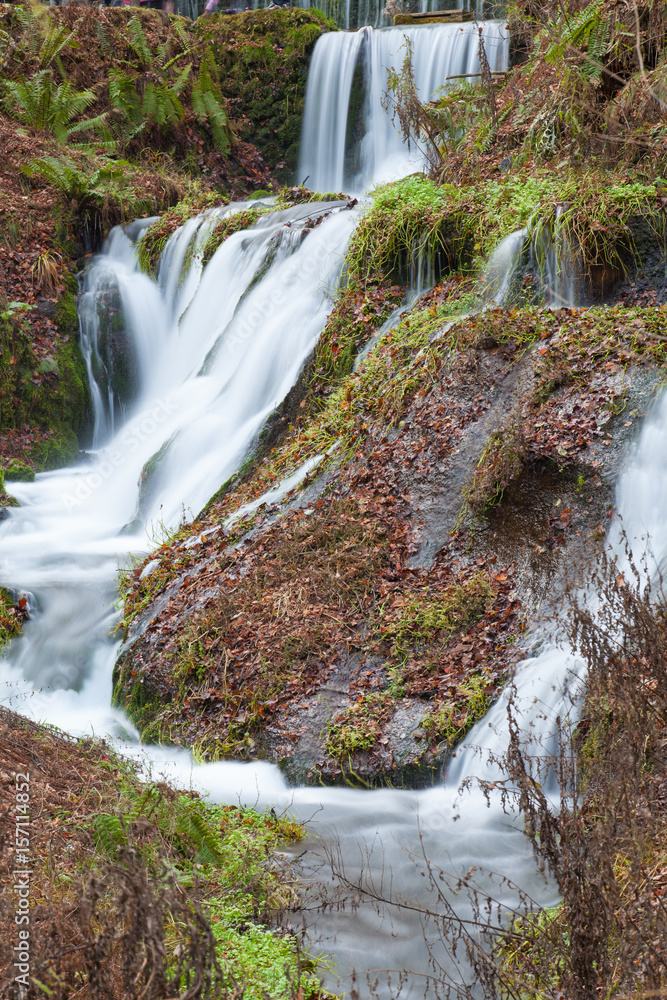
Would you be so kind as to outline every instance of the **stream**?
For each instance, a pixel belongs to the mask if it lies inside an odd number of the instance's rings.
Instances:
[[[269,414],[287,394],[317,340],[332,306],[346,250],[362,209],[339,204],[303,238],[310,214],[321,214],[322,205],[272,212],[224,242],[203,271],[196,252],[219,214],[244,207],[230,206],[191,220],[172,237],[162,257],[157,282],[138,271],[134,243],[142,228],[115,229],[87,271],[79,304],[83,348],[91,376],[99,339],[99,301],[108,287],[116,287],[135,350],[139,393],[124,413],[93,380],[94,446],[78,466],[38,475],[34,483],[10,484],[20,503],[0,525],[0,583],[27,594],[32,616],[0,664],[0,697],[8,707],[76,734],[90,733],[113,740],[122,753],[142,758],[148,769],[209,793],[214,800],[288,809],[309,823],[310,839],[296,848],[303,877],[345,898],[318,912],[316,887],[307,929],[311,949],[333,957],[325,983],[336,991],[348,990],[353,969],[363,996],[378,975],[380,995],[395,996],[398,973],[386,984],[386,970],[409,971],[401,997],[437,995],[428,975],[465,982],[473,974],[438,936],[427,946],[420,907],[441,906],[423,858],[458,877],[474,866],[509,877],[543,905],[555,902],[554,888],[538,873],[520,822],[475,787],[459,796],[459,783],[469,775],[492,779],[500,773],[488,755],[502,754],[507,740],[506,703],[502,697],[468,737],[439,786],[421,791],[288,788],[278,769],[264,762],[195,764],[186,752],[138,745],[134,727],[111,703],[111,676],[119,644],[111,635],[118,619],[116,573],[130,555],[145,555],[167,530],[194,516],[243,460]],[[373,181],[404,175],[418,166],[377,104],[383,67],[400,56],[401,31],[392,28],[326,35],[317,45],[310,70],[301,170],[319,190],[366,189]],[[617,505],[639,560],[647,533],[651,538],[651,557],[661,566],[667,551],[667,398],[646,422],[617,486]],[[516,677],[523,728],[547,734],[570,705],[583,668],[567,649],[535,643],[536,655],[522,664]],[[439,25],[412,30],[422,95],[428,97],[446,76],[477,71],[477,45],[473,25]],[[362,50],[371,98],[356,174],[346,173],[345,136],[352,81]],[[506,67],[508,43],[499,21],[484,24],[492,70]],[[480,884],[512,906],[517,892],[481,876]],[[142,467],[160,451],[160,463],[147,491],[140,487]],[[447,897],[463,918],[471,913],[466,894]],[[354,885],[411,908],[367,901]],[[329,854],[344,859],[343,871],[332,875]]]

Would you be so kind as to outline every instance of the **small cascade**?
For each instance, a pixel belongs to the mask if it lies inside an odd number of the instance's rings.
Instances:
[[[312,56],[307,89],[298,180],[308,177],[308,186],[321,191],[335,190],[363,191],[371,184],[391,180],[421,168],[423,161],[419,151],[409,152],[391,117],[382,107],[382,98],[387,86],[387,69],[400,64],[406,36],[411,41],[416,87],[422,100],[429,101],[451,76],[479,73],[477,25],[473,22],[451,24],[442,23],[415,27],[394,27],[378,30],[366,27],[353,35],[341,32],[325,34],[317,42]],[[487,57],[492,72],[504,70],[508,63],[509,41],[503,21],[488,21],[481,24]],[[355,118],[362,116],[362,135],[356,138]],[[361,63],[362,74],[354,72]],[[349,163],[359,164],[350,170]]]
[[[556,209],[553,231],[549,231],[534,239],[531,248],[533,268],[540,276],[546,302],[555,307],[563,306],[572,307],[583,300],[583,283],[580,272],[581,268],[576,254],[572,248],[566,232],[559,222],[566,210],[565,206],[559,205]]]
[[[116,615],[113,605],[118,563],[131,551],[144,551],[153,545],[157,525],[176,527],[185,510],[192,517],[238,466],[266,418],[291,388],[327,317],[357,214],[345,205],[316,204],[264,215],[253,228],[234,234],[220,246],[203,272],[197,250],[216,217],[201,216],[173,235],[164,253],[181,275],[160,270],[162,285],[138,270],[133,231],[113,230],[103,253],[91,263],[79,302],[84,343],[96,404],[96,444],[86,464],[39,476],[35,482],[15,484],[20,505],[2,525],[1,580],[36,595],[36,607],[24,634],[0,663],[3,701],[79,732],[94,724],[96,732],[117,732],[123,717],[110,709],[111,671],[116,648],[110,637]],[[136,391],[120,422],[114,396],[105,395],[116,371],[107,362],[108,330],[122,331],[136,365]],[[308,216],[319,217],[328,208],[330,213],[312,229]]]
[[[501,241],[490,256],[483,273],[481,284],[483,298],[488,302],[502,307],[506,304],[514,278],[520,265],[528,237],[526,229],[521,229],[510,234]]]
[[[94,411],[93,448],[98,448],[112,436],[128,411],[152,363],[151,334],[154,322],[163,314],[162,302],[156,287],[148,288],[145,295],[136,295],[137,286],[142,284],[141,277],[136,271],[136,257],[132,240],[138,238],[152,220],[148,218],[141,227],[134,226],[129,237],[120,227],[113,231],[106,245],[106,252],[96,258],[83,277],[78,309],[82,351],[88,372]]]
[[[558,206],[553,227],[541,227],[534,229],[529,226],[511,233],[503,239],[490,256],[480,281],[480,290],[484,302],[501,306],[514,302],[542,304],[556,308],[563,306],[574,307],[583,303],[585,296],[585,285],[581,272],[581,264],[565,232],[558,222],[565,210],[564,206]]]

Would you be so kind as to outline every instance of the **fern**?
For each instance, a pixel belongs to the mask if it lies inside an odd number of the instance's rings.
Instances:
[[[213,76],[216,69],[210,49],[205,55],[200,66],[199,72],[192,88],[192,107],[196,117],[199,121],[208,125],[211,131],[216,148],[223,154],[228,153],[231,143],[231,134],[228,117],[218,85]]]
[[[581,11],[573,16],[566,16],[563,24],[550,23],[547,28],[548,36],[553,39],[545,51],[545,61],[552,63],[556,63],[560,61],[569,47],[585,48],[592,34],[597,33],[600,28],[600,21],[605,0],[594,0]]]
[[[162,128],[169,124],[176,124],[181,121],[184,115],[184,109],[177,96],[167,84],[148,82],[145,89],[142,101],[142,114],[147,120],[155,122]]]
[[[601,78],[603,66],[601,58],[608,53],[611,36],[611,20],[607,18],[603,21],[598,21],[592,29],[589,38],[586,62],[583,68],[584,76],[596,85]]]
[[[122,821],[117,815],[106,813],[101,813],[94,818],[92,823],[96,847],[112,857],[116,855],[118,848],[125,845],[127,841],[125,829]]]
[[[94,127],[95,120],[81,122],[75,125],[75,120],[83,115],[87,109],[96,99],[93,90],[76,91],[67,80],[59,85],[55,84],[48,70],[40,70],[30,79],[5,80],[2,95],[2,106],[10,116],[26,125],[51,130],[59,142],[66,143],[72,134],[86,128]]]
[[[109,96],[112,105],[125,116],[132,125],[139,125],[143,128],[145,124],[142,120],[141,103],[132,80],[118,69],[112,67],[109,72]]]
[[[131,823],[135,822],[139,816],[145,816],[149,818],[162,802],[162,796],[159,788],[155,785],[147,785],[128,814],[128,818]]]
[[[193,842],[197,852],[196,856],[199,863],[221,866],[223,859],[222,845],[216,832],[210,824],[198,803],[181,796],[178,801],[176,828],[179,834]]]
[[[153,57],[141,24],[135,14],[129,21],[128,28],[130,37],[129,43],[133,51],[140,61],[144,69],[150,68],[153,63]]]
[[[119,160],[108,163],[91,174],[78,169],[72,161],[51,156],[47,156],[35,160],[20,169],[27,177],[41,176],[48,182],[59,188],[71,198],[82,202],[86,200],[101,200],[113,186],[116,192],[124,185],[126,168],[130,166],[127,161]]]
[[[53,62],[58,60],[61,53],[66,46],[79,47],[77,42],[72,43],[75,34],[74,30],[70,31],[66,25],[53,27],[46,35],[41,44],[39,52],[40,68],[45,69],[49,67]]]

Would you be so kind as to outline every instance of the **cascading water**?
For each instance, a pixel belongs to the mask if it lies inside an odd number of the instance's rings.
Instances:
[[[479,73],[479,28],[472,22],[413,27],[393,27],[380,30],[364,29],[352,35],[342,32],[323,35],[316,43],[308,79],[298,180],[308,179],[309,186],[320,191],[364,191],[373,182],[384,182],[407,174],[422,167],[422,155],[416,150],[409,151],[391,117],[382,107],[382,97],[387,87],[387,68],[401,63],[406,36],[411,42],[416,89],[423,100],[430,100],[449,77]],[[487,21],[480,25],[491,72],[505,70],[508,61],[509,41],[504,21]],[[350,114],[361,114],[363,121],[362,135],[355,140]],[[350,147],[357,140],[357,156],[352,156]],[[355,71],[360,64],[362,81]],[[349,167],[350,160],[359,166]]]
[[[96,441],[87,464],[38,476],[35,482],[12,485],[21,504],[0,526],[2,583],[34,593],[36,606],[23,636],[0,664],[3,701],[26,713],[70,730],[133,738],[132,726],[110,706],[112,669],[118,646],[110,635],[118,616],[113,606],[117,562],[129,552],[149,550],[151,525],[177,523],[184,512],[196,512],[239,464],[270,410],[285,396],[324,324],[356,215],[340,207],[304,238],[302,223],[310,208],[304,207],[263,217],[253,229],[229,237],[203,271],[196,252],[215,216],[198,217],[175,234],[162,257],[157,284],[138,271],[130,238],[118,229],[88,273],[81,302],[84,343],[91,377],[103,360],[96,312],[101,292],[115,287],[136,356],[135,400],[119,414],[107,386],[96,395]],[[390,968],[414,971],[402,996],[425,995],[424,976],[433,970],[432,959],[448,966],[450,976],[467,978],[440,941],[431,955],[423,939],[419,906],[433,905],[432,889],[423,874],[423,851],[438,866],[461,875],[474,865],[501,872],[549,903],[554,891],[537,876],[518,822],[473,789],[454,809],[458,782],[468,774],[496,774],[472,749],[460,751],[441,787],[420,791],[287,788],[277,768],[264,764],[219,763],[195,767],[185,753],[152,748],[149,755],[183,781],[209,791],[216,798],[292,808],[317,833],[338,843],[348,877],[410,903],[412,910],[362,907],[326,911],[308,927],[312,946],[334,955],[336,974],[345,979],[353,967],[362,976]],[[645,426],[635,455],[619,482],[617,501],[630,537],[650,534],[653,555],[660,566],[667,557],[667,473],[662,458],[667,448],[667,398]],[[553,646],[524,664],[516,679],[525,726],[540,713],[552,719],[567,702],[567,679],[576,683],[581,668],[570,651]],[[414,52],[423,45],[424,94],[456,72],[475,71],[476,48],[468,25],[421,28]],[[335,70],[334,50],[343,55],[334,106],[342,109],[328,147],[341,180],[349,90],[363,38],[338,35],[330,52],[322,39],[312,72],[322,95]],[[411,162],[383,119],[375,118],[366,153],[365,177],[378,176],[397,154],[405,171]],[[471,734],[468,742],[486,752],[502,752],[506,742],[505,703],[501,700]],[[367,44],[371,77],[380,82],[386,60],[399,49],[403,31],[374,32]],[[314,879],[321,848],[312,843],[301,863]],[[496,69],[506,60],[505,38],[487,25],[488,37],[498,38]],[[155,474],[140,486],[145,463],[159,455]],[[343,187],[315,175],[309,182],[326,189]],[[302,468],[282,488],[293,486],[308,469]],[[311,143],[325,141],[311,123]],[[457,58],[442,52],[451,42]],[[125,752],[139,752],[129,741]],[[328,170],[325,158],[315,169]]]
[[[145,526],[175,526],[185,511],[196,512],[235,469],[270,412],[286,395],[321,329],[331,304],[326,290],[334,289],[355,220],[353,211],[337,209],[304,239],[302,220],[312,208],[307,206],[265,217],[252,229],[228,238],[203,272],[195,259],[179,288],[168,283],[162,288],[138,271],[130,241],[121,229],[113,231],[105,254],[94,262],[88,282],[92,288],[99,278],[106,289],[111,281],[118,290],[140,362],[140,387],[133,411],[121,428],[89,455],[90,464],[40,476],[35,483],[15,485],[21,505],[2,525],[2,579],[13,587],[37,594],[37,608],[22,637],[2,662],[3,699],[40,717],[74,729],[88,728],[92,717],[97,732],[109,732],[118,716],[110,711],[110,668],[115,652],[107,637],[113,621],[114,582],[119,556],[147,546]],[[177,259],[198,227],[192,225],[175,234],[169,251]],[[158,453],[162,456],[148,489],[139,489],[143,466]],[[271,261],[263,280],[252,284],[259,269]],[[202,276],[195,289],[192,271]]]
[[[486,302],[502,306],[515,299],[540,302],[556,308],[562,306],[572,307],[582,305],[584,298],[584,284],[581,273],[581,266],[566,234],[557,224],[564,211],[563,206],[557,206],[553,233],[548,227],[535,232],[528,227],[512,232],[501,241],[488,260],[480,284],[481,293]]]

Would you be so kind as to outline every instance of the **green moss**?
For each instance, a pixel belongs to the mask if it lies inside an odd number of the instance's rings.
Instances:
[[[654,208],[661,189],[660,182],[648,183],[594,173],[576,175],[544,170],[536,173],[514,173],[502,180],[486,180],[474,186],[435,183],[418,174],[378,188],[373,195],[373,202],[353,235],[348,254],[349,273],[363,280],[404,280],[420,249],[441,275],[463,267],[478,271],[501,240],[515,230],[526,227],[537,241],[544,232],[551,240],[566,235],[573,247],[580,248],[585,266],[625,266],[636,254],[630,224],[635,218],[647,219],[656,239],[663,243],[663,217]]]
[[[92,416],[92,403],[87,380],[86,366],[79,345],[72,339],[61,344],[56,357],[56,361],[59,378],[58,392],[59,396],[59,416],[61,426],[77,435],[84,433]]]
[[[32,482],[35,478],[35,472],[29,465],[13,459],[8,465],[4,471],[4,475],[6,479],[15,481]],[[4,482],[1,489],[4,493]]]
[[[56,324],[61,335],[76,338],[79,328],[75,296],[79,290],[76,281],[72,276],[68,276],[67,286],[65,291],[58,301],[56,308]]]
[[[325,31],[336,30],[336,26],[319,11],[292,8],[283,10],[260,10],[232,16],[222,15],[197,21],[194,30],[210,46],[224,82],[224,91],[230,103],[231,115],[237,119],[237,134],[242,141],[252,142],[260,151],[270,171],[283,182],[292,182],[296,170],[307,79],[306,69],[309,56],[318,37]]]
[[[468,678],[458,686],[456,700],[440,699],[433,706],[421,724],[421,728],[425,730],[433,741],[445,745],[451,750],[468,733],[474,724],[485,716],[492,700],[487,693],[488,683],[484,676],[479,675]]]
[[[32,457],[38,469],[46,471],[73,464],[79,458],[79,443],[76,435],[72,429],[59,427],[55,432],[53,436],[46,438],[35,445],[32,451]]]
[[[327,728],[326,750],[334,759],[343,760],[361,751],[370,750],[376,742],[382,728],[392,713],[395,702],[388,692],[374,692],[364,695],[350,707],[337,715]]]
[[[234,213],[216,223],[201,249],[202,266],[206,266],[216,251],[228,237],[237,232],[250,228],[264,214],[272,210],[264,205],[258,207]]]
[[[164,706],[164,701],[151,688],[135,678],[136,671],[133,672],[131,656],[123,661],[119,661],[114,668],[113,681],[112,704],[124,709],[137,727],[145,742],[169,742],[167,733],[159,731],[155,732],[153,724]]]

